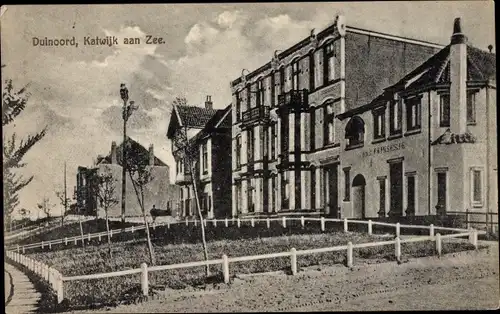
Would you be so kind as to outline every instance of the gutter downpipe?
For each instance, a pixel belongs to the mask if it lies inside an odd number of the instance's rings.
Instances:
[[[431,119],[432,115],[431,96],[431,90],[429,90],[428,93],[428,214],[430,217],[431,213]]]

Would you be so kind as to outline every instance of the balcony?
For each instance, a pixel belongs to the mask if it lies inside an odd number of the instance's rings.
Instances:
[[[304,111],[308,109],[308,92],[307,88],[302,90],[292,90],[284,94],[278,96],[278,104],[280,109],[283,110],[295,112],[299,112]]]
[[[189,173],[177,173],[175,180],[175,184],[180,185],[187,184],[191,184],[191,174]]]
[[[242,113],[242,125],[247,125],[253,122],[260,121],[267,121],[269,118],[269,107],[267,106],[261,106],[257,107],[251,108],[250,109]]]

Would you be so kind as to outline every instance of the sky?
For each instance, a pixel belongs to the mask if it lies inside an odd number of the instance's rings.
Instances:
[[[33,218],[38,215],[36,204],[46,197],[55,205],[53,214],[60,214],[62,206],[58,204],[55,191],[62,189],[64,180],[64,162],[67,166],[68,195],[72,196],[78,166],[91,166],[98,154],[105,155],[110,151],[111,141],[121,142],[122,134],[120,83],[128,84],[130,99],[140,106],[128,122],[127,134],[146,147],[153,143],[156,156],[169,165],[173,182],[174,163],[166,133],[171,111],[171,101],[177,96],[186,97],[189,104],[202,106],[207,94],[211,95],[215,108],[222,109],[231,103],[230,82],[240,76],[243,69],[254,70],[270,60],[275,50],[283,50],[304,38],[315,28],[317,32],[333,23],[337,14],[345,15],[347,25],[385,33],[419,39],[446,45],[450,40],[454,18],[461,17],[463,29],[473,46],[486,50],[490,43],[495,47],[494,3],[490,1],[453,1],[435,2],[365,2],[190,4],[54,5],[32,6],[2,6],[1,27],[1,43],[2,79],[11,78],[16,88],[27,84],[30,95],[28,106],[14,122],[2,130],[5,137],[15,132],[21,138],[48,126],[47,134],[25,157],[26,167],[19,172],[26,176],[34,175],[33,181],[20,192],[20,208],[28,208]],[[79,43],[78,47],[47,47],[33,46],[33,38],[70,38],[74,36]],[[84,46],[84,36],[117,36],[120,44],[112,46]],[[143,39],[141,45],[122,45],[123,37],[138,37]],[[145,44],[146,35],[163,38],[164,44]]]

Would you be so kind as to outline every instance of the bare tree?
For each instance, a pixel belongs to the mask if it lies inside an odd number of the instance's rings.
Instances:
[[[117,180],[113,176],[109,169],[106,173],[96,174],[95,196],[96,195],[101,207],[104,209],[105,215],[106,227],[108,242],[108,253],[112,259],[111,240],[108,213],[109,208],[118,204],[119,202],[117,198],[115,193]]]
[[[52,207],[53,206],[49,204],[49,199],[45,197],[42,200],[42,202],[37,204],[38,208],[45,214],[47,218],[50,218]]]
[[[180,127],[174,135],[173,139],[177,157],[183,160],[185,165],[189,168],[191,175],[191,185],[192,183],[195,198],[198,216],[200,220],[201,231],[201,235],[204,253],[204,257],[208,262],[208,252],[206,240],[205,230],[198,192],[195,173],[198,157],[198,151],[195,146],[190,143],[187,136],[187,127]],[[186,104],[187,102],[185,98],[177,97],[173,102],[173,106],[181,106]],[[209,265],[206,265],[206,277],[210,276],[210,270]]]
[[[152,167],[149,166],[148,161],[149,160],[148,156],[144,155],[137,151],[132,151],[127,154],[127,169],[133,185],[136,196],[143,215],[147,239],[151,265],[156,265],[156,261],[154,251],[151,240],[150,232],[145,209],[144,194],[146,188],[153,179],[153,177],[151,173]],[[123,146],[126,146],[132,142],[129,142]]]
[[[67,195],[64,190],[60,191],[57,191],[55,192],[56,196],[60,202],[60,205],[61,203],[63,209],[61,217],[61,227],[64,223],[64,219],[66,215],[67,211],[68,203],[72,202],[71,201],[71,199],[67,197]]]

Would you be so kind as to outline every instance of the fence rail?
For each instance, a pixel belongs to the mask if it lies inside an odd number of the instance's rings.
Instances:
[[[405,225],[367,220],[355,220],[319,217],[291,217],[281,216],[283,217],[251,218],[237,218],[215,219],[203,219],[205,226],[208,224],[216,226],[220,224],[228,227],[230,223],[239,227],[244,223],[249,223],[253,227],[258,223],[266,222],[268,228],[270,228],[270,222],[275,221],[281,221],[285,229],[288,221],[300,221],[303,227],[307,221],[320,221],[321,232],[325,231],[325,222],[343,222],[344,226],[344,231],[347,232],[349,224],[367,224],[370,235],[372,232],[372,227],[377,225],[381,226],[396,227],[396,236],[400,236],[400,228],[425,229],[431,229],[431,235],[436,231],[448,231],[459,232],[465,230],[458,228],[451,228],[438,226],[414,225]],[[101,232],[84,234],[47,241],[43,241],[35,243],[23,245],[15,245],[8,247],[8,250],[13,250],[24,253],[27,250],[37,248],[46,248],[51,249],[52,245],[73,243],[77,244],[86,240],[97,239],[101,240],[102,236],[107,238],[108,234],[106,230]],[[152,223],[148,226],[154,229],[161,226],[167,226],[167,228],[175,224],[183,224],[187,225],[191,224],[196,226],[201,223],[198,219],[189,219],[187,218],[183,221],[179,220],[174,222],[167,221],[167,222]],[[145,225],[138,225],[125,228],[115,229],[110,230],[110,237],[118,234],[138,231],[145,229]]]
[[[57,293],[58,304],[64,300],[64,287],[63,282],[68,281],[97,279],[122,276],[133,274],[141,273],[141,286],[143,295],[147,296],[149,289],[148,272],[161,271],[183,268],[222,264],[223,275],[225,284],[230,281],[229,269],[230,263],[250,261],[283,257],[290,257],[292,275],[297,274],[297,256],[311,254],[339,251],[346,251],[347,257],[347,267],[353,267],[353,250],[361,248],[391,245],[395,245],[395,256],[397,261],[401,261],[401,244],[406,243],[429,241],[435,241],[436,245],[435,249],[437,254],[440,256],[442,252],[442,240],[447,239],[464,237],[468,237],[468,241],[477,249],[478,243],[478,234],[485,234],[486,232],[473,229],[467,230],[463,230],[459,233],[444,235],[439,234],[426,236],[416,236],[412,238],[401,239],[398,235],[394,240],[376,242],[353,244],[350,242],[346,245],[314,249],[302,250],[297,251],[294,247],[289,251],[274,253],[249,256],[231,257],[231,258],[224,254],[221,259],[155,266],[149,267],[146,263],[142,263],[140,268],[104,273],[66,277],[59,272],[45,264],[33,260],[19,253],[10,251],[7,252],[7,257],[16,262],[26,266],[29,270],[34,272],[48,281]],[[436,229],[431,225],[430,230]],[[394,227],[400,227],[398,223]]]

